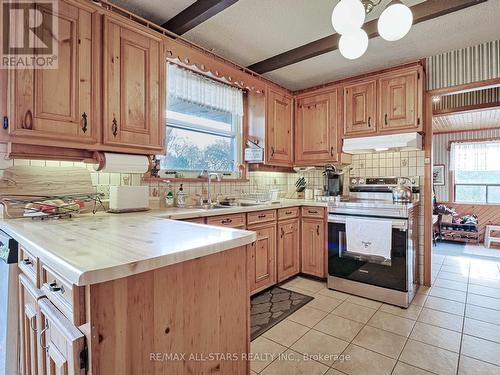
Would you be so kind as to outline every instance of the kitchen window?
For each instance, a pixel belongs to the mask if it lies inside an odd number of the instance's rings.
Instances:
[[[450,153],[450,167],[454,172],[455,203],[469,203],[500,204],[500,141],[475,141],[473,142],[457,142],[451,144]]]
[[[168,68],[168,87],[166,135],[166,155],[160,156],[160,170],[187,172],[188,177],[191,171],[195,173],[205,170],[232,174],[236,174],[242,159],[243,91],[231,86],[169,63]]]

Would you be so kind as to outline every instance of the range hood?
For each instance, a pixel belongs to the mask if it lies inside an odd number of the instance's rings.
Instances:
[[[342,152],[349,154],[371,153],[377,151],[386,151],[390,150],[399,151],[413,151],[422,149],[422,136],[416,132],[411,133],[395,134],[387,135],[364,137],[358,138],[344,139]]]

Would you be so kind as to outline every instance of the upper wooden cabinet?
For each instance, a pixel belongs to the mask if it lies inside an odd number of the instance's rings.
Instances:
[[[291,166],[293,162],[293,101],[291,96],[269,89],[267,99],[266,142],[267,162],[271,165]]]
[[[344,131],[345,135],[349,135],[368,134],[376,132],[377,128],[376,127],[377,116],[376,107],[376,81],[371,81],[358,83],[344,87]]]
[[[105,16],[104,25],[104,35],[103,96],[104,100],[103,119],[104,144],[132,148],[148,149],[152,151],[163,151],[165,126],[164,120],[165,116],[164,109],[165,88],[164,79],[166,62],[162,53],[162,42],[160,37],[138,27],[126,24],[121,20]]]
[[[381,131],[388,131],[406,129],[414,129],[421,130],[422,101],[421,69],[392,74],[378,79],[379,91],[379,101],[380,115],[379,122]]]
[[[57,145],[62,143],[65,147],[86,148],[97,141],[99,121],[97,117],[98,113],[96,69],[98,68],[98,46],[96,42],[99,18],[95,10],[83,4],[76,5],[58,1],[58,13],[53,14],[58,23],[58,44],[57,69],[14,69],[10,71],[11,91],[10,108],[10,140],[23,143],[29,143],[36,139],[35,144]],[[40,11],[48,13],[49,11],[40,5]]]
[[[315,165],[338,161],[339,156],[338,141],[337,137],[339,122],[339,115],[338,104],[340,99],[338,89],[333,89],[332,91],[305,97],[298,99],[296,107],[295,138],[295,164],[300,165]]]

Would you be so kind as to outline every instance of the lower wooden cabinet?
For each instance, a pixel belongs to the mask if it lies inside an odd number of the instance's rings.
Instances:
[[[303,217],[301,229],[301,272],[307,274],[320,277],[325,277],[326,240],[325,221],[326,220],[317,218]]]
[[[276,223],[275,222],[253,227],[249,227],[248,230],[252,230],[256,232],[257,237],[257,241],[247,246],[247,257],[249,278],[250,290],[252,294],[273,285],[277,283],[276,252]]]
[[[299,218],[281,221],[278,223],[277,260],[277,281],[280,282],[299,273],[300,271],[300,233],[299,229],[300,227]]]
[[[46,298],[39,300],[40,315],[41,319],[40,344],[43,348],[40,362],[42,374],[51,375],[57,375],[62,374],[67,375],[82,374],[86,374],[86,359],[82,361],[81,358],[86,358],[85,351],[85,336]]]

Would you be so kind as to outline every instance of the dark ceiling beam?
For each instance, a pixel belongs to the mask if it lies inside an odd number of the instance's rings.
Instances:
[[[173,32],[178,35],[181,35],[192,29],[237,2],[239,0],[197,0],[197,1],[166,22],[161,26]]]
[[[247,68],[259,74],[261,74],[312,58],[338,49],[338,43],[340,38],[340,34],[333,34],[328,36],[295,48],[248,66]],[[413,25],[429,20],[485,2],[486,0],[428,0],[411,7],[414,18]],[[370,39],[378,36],[377,25],[377,19],[364,23],[363,28],[367,33]]]

